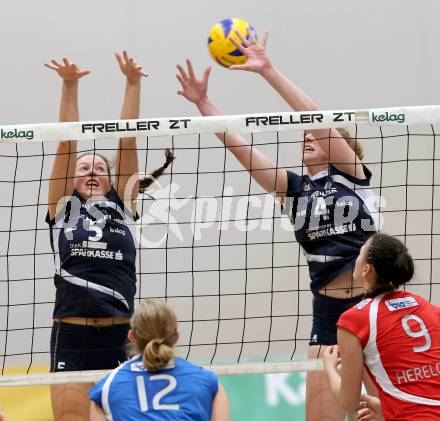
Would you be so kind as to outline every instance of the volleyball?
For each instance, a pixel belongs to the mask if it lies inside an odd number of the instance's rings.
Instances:
[[[237,65],[244,64],[247,59],[245,55],[243,55],[231,41],[228,37],[231,37],[241,44],[241,41],[236,31],[240,33],[246,40],[251,40],[251,34],[257,39],[257,35],[254,29],[246,20],[238,18],[227,18],[215,24],[210,30],[208,40],[208,45],[209,53],[216,62],[225,67],[229,67],[233,65]]]

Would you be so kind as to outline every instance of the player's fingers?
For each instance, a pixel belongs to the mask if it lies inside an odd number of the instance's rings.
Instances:
[[[145,76],[149,76],[143,71],[143,69],[141,65],[137,65],[136,68],[137,71],[141,74]]]
[[[235,33],[239,38],[244,46],[247,47],[250,45],[249,41],[238,31],[236,30],[234,31]]]
[[[58,67],[62,67],[62,63],[61,65],[57,60],[53,59],[51,61],[54,65]]]
[[[118,62],[119,66],[122,68],[124,64],[122,57],[118,52],[115,52],[115,57]]]
[[[186,86],[186,84],[182,77],[180,75],[176,74],[176,77],[184,89]]]
[[[87,75],[91,73],[91,70],[85,70],[81,72],[79,72],[79,76],[82,77]]]
[[[324,348],[323,354],[330,355],[331,355],[332,351],[332,346],[328,346],[325,350]]]
[[[358,408],[358,410],[360,410],[367,407],[368,405],[366,401],[361,400],[359,403]]]
[[[249,29],[248,28],[249,39],[250,39],[252,44],[256,44],[257,42],[257,40],[253,32]]]
[[[230,70],[245,70],[249,67],[246,65],[233,65],[228,68]]]
[[[142,76],[147,77],[148,77],[148,73],[147,75],[143,70],[141,65],[137,65],[136,68],[136,69]]]
[[[65,66],[68,67],[70,66],[70,63],[68,59],[66,58],[64,58],[62,59]]]
[[[188,80],[188,76],[187,76],[186,72],[181,65],[177,65],[177,69],[178,69],[183,80]]]
[[[356,420],[359,421],[365,421],[372,420],[373,418],[371,412],[368,410],[370,409],[365,409],[358,411],[356,414]]]
[[[269,33],[270,32],[266,31],[263,36],[263,38],[261,44],[266,48],[268,40]]]
[[[209,66],[205,69],[203,77],[203,82],[206,83],[208,82],[209,77],[211,70],[211,66]]]
[[[44,66],[48,68],[56,71],[57,69],[58,71],[58,67],[48,64],[44,63]]]
[[[126,63],[128,63],[130,60],[128,54],[126,50],[123,50],[123,57]]]
[[[186,59],[186,61],[188,72],[190,78],[194,78],[195,76],[193,67],[192,63],[190,59]]]
[[[234,38],[230,37],[228,39],[233,43],[242,54],[246,55],[247,51],[245,47],[236,40]]]

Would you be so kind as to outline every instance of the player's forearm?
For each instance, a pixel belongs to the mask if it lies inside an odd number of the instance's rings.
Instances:
[[[78,81],[64,81],[63,79],[60,104],[59,121],[62,122],[79,121],[78,96]],[[64,162],[62,165],[65,174],[67,166],[71,167],[76,165],[76,160],[77,142],[73,140],[66,140],[58,144],[57,149],[56,158]]]
[[[340,397],[341,391],[341,380],[340,376],[335,367],[328,365],[326,365],[325,369],[329,383],[331,392],[334,397],[338,402],[338,403],[342,404]]]
[[[315,103],[296,85],[291,81],[275,67],[272,65],[267,67],[262,71],[261,75],[278,93],[289,105],[294,111],[315,111],[318,109]]]
[[[121,138],[119,142],[119,147],[115,162],[116,170],[121,170],[121,166],[131,174],[132,173],[137,172],[137,154],[136,137],[130,137],[128,138]],[[140,112],[140,103],[141,81],[132,81],[127,78],[124,99],[121,114],[121,119],[135,119],[139,118]],[[125,176],[125,170],[120,172]],[[122,152],[124,156],[120,156]]]
[[[205,96],[201,99],[195,104],[197,107],[199,111],[202,116],[216,116],[221,115],[220,111],[216,106],[210,99],[209,97]]]
[[[278,178],[277,173],[278,170],[274,162],[247,142],[242,136],[235,134],[217,133],[216,135],[241,164],[247,170],[251,173],[251,175],[263,189],[269,192],[276,191],[285,191],[284,184],[278,179],[277,186],[275,184]],[[219,109],[213,104],[207,96],[196,104],[201,114],[205,116],[215,116],[220,115]],[[278,184],[281,185],[280,190],[278,190]]]
[[[350,414],[354,413],[356,410],[360,399],[355,400],[353,395],[352,390],[348,390],[347,387],[343,388],[342,385],[341,378],[336,368],[336,367],[327,365],[326,370],[331,392],[335,398],[338,403]]]
[[[126,83],[124,99],[121,114],[121,119],[135,119],[139,118],[140,110],[140,102],[141,84],[140,80],[136,81],[132,81],[127,79]]]
[[[62,88],[60,107],[59,120],[60,122],[79,121],[78,98],[78,81],[63,81]]]
[[[231,134],[220,133],[216,133],[216,135],[222,143],[224,143],[237,158],[241,161],[240,156],[244,154],[249,155],[250,151],[246,152],[243,148],[237,148],[241,146],[250,148],[250,146],[246,140],[240,136]],[[217,116],[222,115],[220,111],[216,106],[207,96],[202,99],[196,105],[199,111],[202,116]]]
[[[317,111],[318,109],[317,105],[296,85],[284,76],[278,69],[271,65],[263,70],[261,74],[263,77],[280,95],[291,107],[294,110],[299,112],[304,111]],[[320,145],[328,155],[330,155],[329,146],[330,148],[329,139],[329,129],[319,129],[311,131],[315,138],[320,144]]]

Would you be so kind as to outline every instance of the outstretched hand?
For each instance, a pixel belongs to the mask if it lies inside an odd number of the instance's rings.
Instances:
[[[124,50],[122,53],[122,55],[117,52],[114,54],[117,60],[122,73],[126,76],[128,81],[134,83],[132,82],[137,82],[143,77],[148,77],[148,75],[143,71],[142,66],[137,63],[133,58],[129,57],[128,53]]]
[[[268,32],[265,33],[261,42],[257,40],[253,34],[249,31],[250,40],[246,39],[239,31],[235,31],[236,35],[241,39],[241,44],[234,38],[230,36],[229,39],[243,55],[245,55],[247,59],[246,63],[241,65],[233,65],[228,68],[232,70],[241,70],[253,72],[261,74],[265,69],[271,66],[271,61],[266,51],[268,36]]]
[[[85,70],[81,71],[75,63],[71,63],[67,58],[63,58],[63,63],[59,63],[56,59],[52,59],[50,64],[45,63],[44,66],[57,72],[59,76],[63,79],[64,82],[74,82],[87,75],[92,72],[89,70]]]
[[[182,90],[178,90],[178,94],[184,96],[188,100],[196,105],[202,101],[207,98],[208,82],[211,69],[211,66],[208,66],[205,70],[202,79],[197,79],[194,72],[191,60],[187,59],[186,61],[187,67],[186,71],[181,65],[177,65],[178,73],[176,76],[182,86]]]

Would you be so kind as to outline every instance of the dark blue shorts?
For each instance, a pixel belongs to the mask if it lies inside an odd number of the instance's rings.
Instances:
[[[50,372],[65,371],[76,371],[91,370],[112,369],[118,366],[122,362],[126,360],[125,346],[127,342],[127,335],[130,327],[129,324],[123,324],[108,326],[93,326],[77,325],[54,321],[51,336],[51,359]]]
[[[337,329],[336,324],[341,314],[345,311],[361,301],[365,295],[358,295],[358,296],[346,299],[342,299],[326,296],[318,293],[314,293],[313,304],[313,317],[312,328],[309,345],[333,345],[337,344]]]

